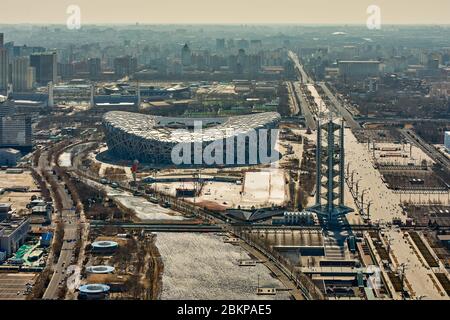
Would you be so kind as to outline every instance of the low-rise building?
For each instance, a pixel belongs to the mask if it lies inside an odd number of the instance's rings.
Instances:
[[[437,237],[441,243],[445,246],[450,249],[450,235],[438,235]]]
[[[16,166],[21,157],[22,156],[20,151],[12,148],[1,148],[0,151],[0,165],[3,166]]]
[[[25,218],[20,218],[18,219],[8,219],[0,222],[0,251],[4,251],[8,257],[15,253],[18,249],[25,241],[27,236],[30,229],[29,220]]]
[[[0,221],[2,221],[6,219],[12,211],[11,204],[5,203],[0,203]]]
[[[32,146],[32,122],[30,116],[18,115],[11,115],[13,116],[0,117],[0,147],[7,148],[11,148],[29,150]]]
[[[41,236],[40,245],[43,247],[49,247],[51,244],[53,237],[53,233],[51,232],[46,232]]]
[[[42,223],[50,223],[51,221],[51,217],[53,210],[52,206],[48,205],[39,205],[31,208],[32,212],[32,218],[40,218],[42,219]]]

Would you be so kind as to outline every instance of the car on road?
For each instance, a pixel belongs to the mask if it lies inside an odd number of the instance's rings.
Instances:
[[[152,203],[157,204],[159,202],[157,198],[153,197],[149,197],[149,201]]]
[[[161,206],[165,208],[170,208],[170,203],[166,201],[167,202],[164,202]]]

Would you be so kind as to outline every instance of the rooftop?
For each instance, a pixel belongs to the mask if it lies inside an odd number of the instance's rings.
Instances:
[[[12,154],[20,154],[20,151],[12,148],[0,148],[0,152],[4,152]]]
[[[141,138],[177,143],[183,142],[190,143],[197,141],[215,141],[219,137],[225,138],[241,134],[245,134],[255,129],[262,128],[271,123],[278,122],[281,118],[279,114],[275,112],[270,112],[247,115],[222,118],[178,118],[154,116],[128,112],[115,111],[104,114],[104,124],[108,127],[123,131]],[[203,130],[187,130],[187,128],[192,128],[198,125]]]
[[[21,226],[25,223],[27,222],[27,218],[13,218],[15,219],[10,219],[0,222],[0,236],[7,236],[13,233]]]

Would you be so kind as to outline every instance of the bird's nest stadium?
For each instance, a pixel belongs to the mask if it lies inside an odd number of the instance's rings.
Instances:
[[[258,113],[247,115],[222,118],[182,118],[154,116],[137,113],[117,111],[112,111],[105,114],[103,118],[103,122],[109,155],[125,160],[137,160],[142,163],[151,164],[159,166],[176,165],[199,165],[203,166],[226,165],[243,165],[269,163],[279,159],[279,154],[275,149],[278,133],[277,127],[281,118],[279,114],[275,112]]]

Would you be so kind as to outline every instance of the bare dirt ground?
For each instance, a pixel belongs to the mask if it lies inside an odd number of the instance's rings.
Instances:
[[[0,171],[0,188],[7,188],[20,186],[21,187],[28,187],[30,191],[35,190],[38,188],[32,177],[31,173],[29,171],[25,171],[21,174],[8,174],[4,171]],[[2,195],[0,195],[0,203],[10,203],[14,209],[18,212],[21,210],[25,210],[28,203],[33,195],[39,196],[41,194],[38,192],[6,192]]]

